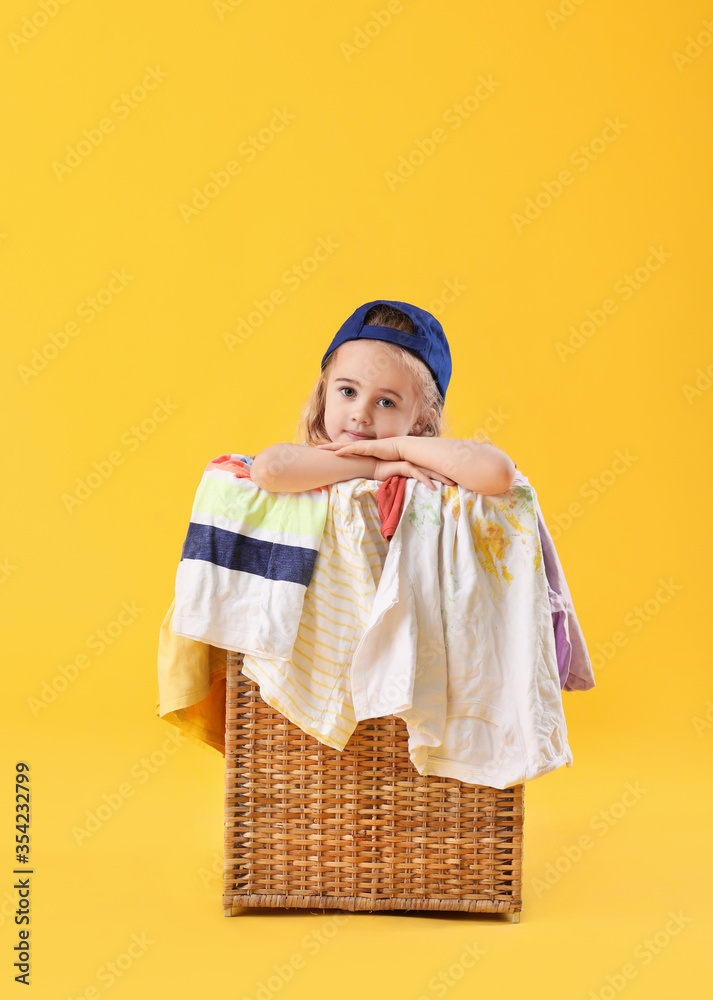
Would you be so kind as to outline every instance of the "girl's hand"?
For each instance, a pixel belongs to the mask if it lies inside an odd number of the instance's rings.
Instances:
[[[455,481],[435,471],[415,464],[403,459],[402,438],[396,437],[355,441],[342,445],[332,442],[316,446],[324,450],[330,450],[339,455],[368,455],[377,457],[373,479],[382,481],[394,475],[399,475],[409,478],[414,478],[422,482],[432,490],[437,488],[430,479],[452,486],[456,485]]]
[[[437,472],[406,461],[391,462],[377,461],[373,476],[375,480],[383,481],[394,475],[398,475],[419,480],[433,490],[437,488],[431,481],[432,479],[450,486],[457,485],[453,480]]]
[[[316,446],[321,449],[334,451],[337,455],[365,455],[372,456],[385,461],[401,461],[404,457],[400,437],[395,436],[378,439],[366,439],[359,441],[352,441],[345,444],[331,442]]]

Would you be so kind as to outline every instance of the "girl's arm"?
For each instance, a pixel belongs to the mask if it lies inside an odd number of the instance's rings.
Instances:
[[[505,452],[491,444],[470,439],[435,438],[412,436],[395,436],[390,438],[356,441],[343,445],[330,443],[318,446],[317,450],[331,451],[342,457],[372,455],[394,463],[402,462],[415,469],[426,469],[442,481],[450,480],[471,491],[486,495],[502,493],[511,488],[516,472],[515,464]]]
[[[404,436],[399,439],[402,458],[415,464],[425,466],[451,478],[466,489],[485,495],[497,494],[509,490],[513,483],[516,470],[514,461],[501,449],[488,443],[467,439]]]
[[[401,459],[398,452],[398,437],[369,441],[371,454],[346,455],[335,451],[342,446],[329,443],[314,448],[290,444],[273,445],[257,455],[251,467],[252,477],[258,486],[270,492],[300,492],[355,478],[362,478],[383,481],[393,476],[414,477],[435,491],[437,481],[453,486],[455,482],[435,470]]]
[[[354,478],[381,479],[393,474],[411,475],[430,485],[429,477],[443,482],[452,481],[472,491],[487,495],[501,493],[511,488],[515,473],[515,464],[502,450],[488,443],[461,439],[402,436],[369,441],[353,442],[343,446],[332,444],[316,447],[285,443],[271,445],[256,455],[250,470],[253,481],[268,492],[301,492]]]
[[[373,479],[377,458],[369,455],[340,456],[314,447],[289,443],[279,443],[267,447],[257,454],[251,466],[251,478],[261,488],[271,492],[301,492],[354,478]]]

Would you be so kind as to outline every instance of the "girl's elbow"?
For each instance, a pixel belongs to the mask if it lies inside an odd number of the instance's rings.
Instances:
[[[268,446],[256,455],[250,467],[250,477],[259,488],[271,491],[271,476],[270,471],[273,465],[271,454],[272,446]]]
[[[499,492],[506,492],[512,488],[516,474],[516,467],[514,462],[509,458],[501,474],[501,488]]]
[[[485,483],[481,483],[480,488],[475,489],[474,492],[478,492],[484,495],[495,495],[506,492],[511,489],[514,481],[516,471],[514,462],[509,459],[507,463],[498,463],[491,471],[490,475]]]
[[[258,487],[269,492],[296,492],[305,487],[296,486],[296,481],[300,479],[300,475],[297,471],[300,467],[299,460],[304,456],[300,446],[290,443],[279,443],[267,447],[256,455],[251,467],[251,477]]]
[[[257,460],[254,460],[250,469],[250,476],[255,485],[262,489],[267,489],[266,481],[263,477],[263,471],[262,466],[257,464]]]

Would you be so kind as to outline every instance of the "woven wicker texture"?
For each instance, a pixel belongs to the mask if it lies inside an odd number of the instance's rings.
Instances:
[[[407,724],[396,716],[361,721],[341,753],[319,742],[262,700],[258,685],[242,673],[242,653],[227,653],[224,879],[223,904],[227,916],[234,907],[311,907],[356,910],[396,909],[401,910],[433,909],[517,913],[521,910],[521,875],[523,832],[523,784],[503,790],[442,777],[419,775],[409,758]]]

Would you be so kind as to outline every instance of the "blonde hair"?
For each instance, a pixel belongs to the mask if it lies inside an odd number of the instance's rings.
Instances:
[[[414,424],[420,428],[415,436],[441,437],[444,423],[444,401],[428,367],[419,357],[406,349],[383,340],[380,345],[392,359],[401,363],[414,379],[421,404]],[[324,424],[326,389],[330,371],[337,358],[339,351],[339,347],[330,354],[320,375],[308,399],[302,409],[296,435],[306,444],[313,445],[330,442]],[[365,314],[364,325],[387,326],[410,334],[414,333],[412,320],[397,308],[384,304],[380,304],[373,307]]]

